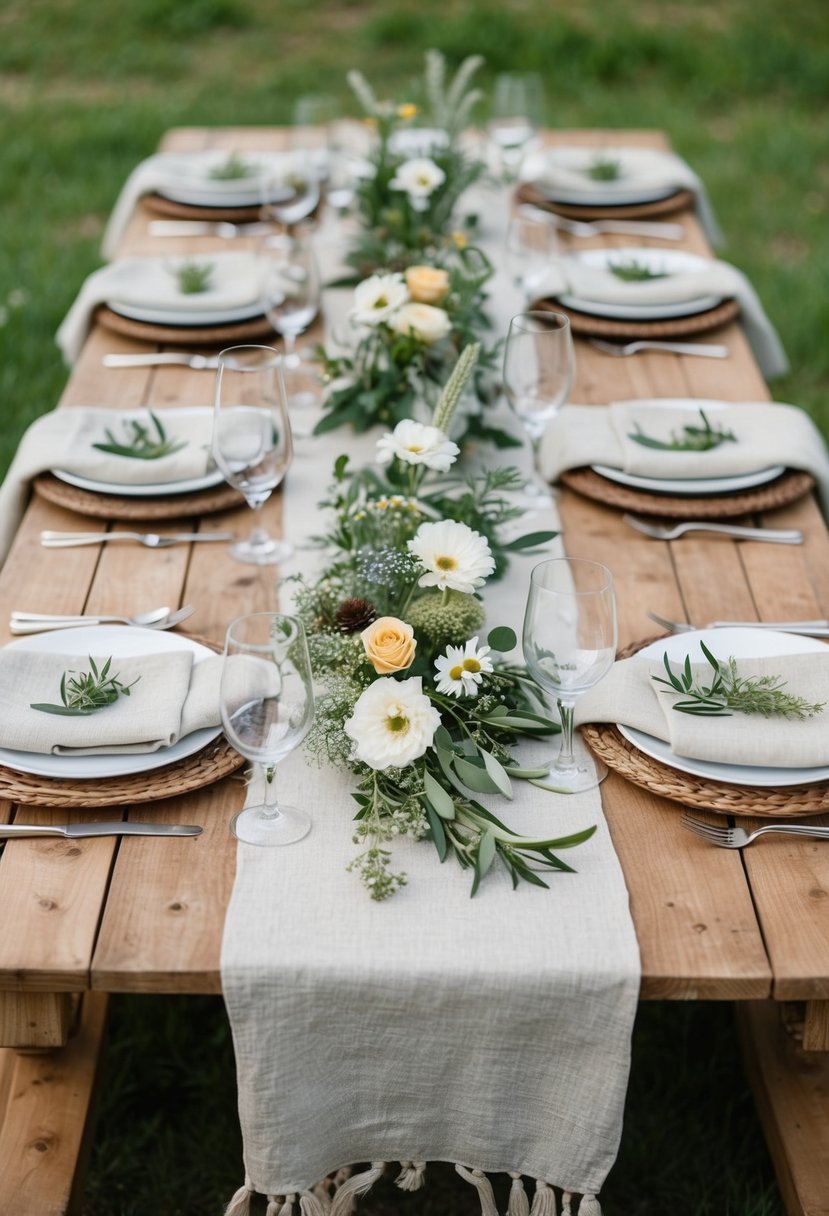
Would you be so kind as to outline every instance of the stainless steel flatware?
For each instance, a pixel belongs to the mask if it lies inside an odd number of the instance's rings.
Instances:
[[[161,353],[134,354],[130,353],[110,353],[103,356],[102,362],[104,366],[112,368],[124,368],[150,366],[181,365],[196,370],[215,370],[218,366],[218,357],[182,352],[165,352]]]
[[[738,849],[750,844],[760,836],[771,833],[829,840],[829,827],[813,826],[790,823],[767,824],[750,832],[740,827],[724,827],[710,824],[693,816],[687,812],[683,812],[681,819],[682,826],[694,834],[714,845],[725,848]]]
[[[90,625],[113,623],[121,623],[132,626],[160,630],[170,629],[192,615],[195,610],[194,605],[186,605],[174,611],[167,606],[136,614],[131,617],[107,615],[78,615],[38,614],[12,611],[9,628],[12,634],[31,634],[55,629],[74,628]]]
[[[587,340],[594,347],[604,353],[613,356],[631,356],[643,351],[654,351],[715,358],[726,358],[730,354],[727,346],[713,344],[669,342],[657,340],[638,340],[625,344],[611,343],[592,337]]]
[[[109,822],[104,821],[58,825],[36,825],[20,823],[0,824],[0,840],[29,837],[48,837],[53,836],[73,838],[128,835],[135,836],[166,836],[189,837],[200,835],[204,828],[197,825],[115,821]]]
[[[669,240],[680,240],[684,235],[684,229],[680,224],[656,222],[652,223],[643,221],[604,220],[588,221],[575,220],[554,214],[554,222],[557,227],[573,235],[585,237],[604,234],[631,235]]]
[[[803,533],[795,529],[770,529],[700,521],[686,521],[669,527],[651,524],[627,513],[622,517],[628,525],[640,532],[655,539],[666,540],[674,540],[687,533],[698,531],[726,535],[734,538],[747,539],[776,543],[799,544],[803,542]]]
[[[223,221],[156,220],[149,223],[148,228],[149,235],[161,237],[194,236],[216,236],[225,239],[266,235],[272,233],[273,229],[269,223],[263,221],[246,223],[235,223]]]
[[[755,621],[715,620],[707,623],[703,628],[751,628],[798,634],[817,637],[829,637],[829,619],[815,619],[813,620],[787,621]],[[679,634],[696,631],[702,627],[683,622],[677,622],[649,610],[648,617],[673,634]]]
[[[64,547],[125,541],[132,541],[153,549],[165,548],[181,543],[216,542],[228,542],[236,539],[235,534],[227,532],[209,533],[182,533],[163,536],[151,533],[121,532],[76,533],[70,532],[42,531],[40,535],[41,544],[45,547]]]

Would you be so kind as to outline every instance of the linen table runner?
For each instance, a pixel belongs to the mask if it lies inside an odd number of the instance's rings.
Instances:
[[[312,768],[295,752],[277,769],[279,799],[306,807],[315,822],[309,837],[295,847],[265,850],[239,843],[236,879],[226,919],[221,966],[236,1055],[247,1180],[227,1209],[234,1216],[248,1212],[253,1190],[269,1195],[269,1214],[301,1211],[316,1216],[328,1207],[327,1192],[313,1186],[342,1167],[370,1161],[370,1168],[341,1186],[333,1199],[333,1216],[344,1216],[390,1161],[401,1162],[398,1186],[417,1189],[428,1161],[452,1161],[480,1193],[483,1212],[495,1216],[495,1202],[485,1170],[512,1174],[510,1214],[530,1211],[521,1175],[537,1180],[532,1212],[552,1216],[558,1203],[552,1186],[583,1194],[582,1216],[601,1211],[596,1196],[617,1154],[629,1067],[630,1036],[639,990],[638,952],[624,879],[603,818],[599,791],[563,799],[522,782],[506,813],[518,831],[566,833],[596,823],[597,834],[569,858],[578,874],[550,876],[550,891],[527,886],[514,892],[506,874],[491,872],[472,901],[467,874],[440,864],[430,845],[401,839],[394,856],[408,874],[408,884],[387,902],[374,903],[346,866],[352,853],[353,778],[328,768]],[[320,527],[307,508],[322,497],[335,456],[346,449],[357,463],[372,459],[375,437],[340,433],[301,443],[284,491],[286,534],[297,546]],[[489,622],[511,624],[519,634],[533,558],[518,556],[484,598]],[[505,332],[509,316],[522,307],[507,277],[499,272],[491,292],[496,332]],[[481,208],[490,245],[498,251],[507,209],[504,197],[485,197]],[[345,294],[329,292],[324,303],[327,322],[343,314]],[[551,507],[534,514],[530,527],[557,526]],[[313,577],[314,557],[304,551],[296,565]],[[331,262],[323,257],[325,277],[335,277]]]

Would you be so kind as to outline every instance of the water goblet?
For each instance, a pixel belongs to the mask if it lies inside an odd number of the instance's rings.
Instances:
[[[262,284],[263,310],[273,328],[283,338],[284,354],[283,364],[288,387],[289,405],[300,406],[313,404],[317,395],[308,388],[304,390],[295,387],[293,382],[297,377],[301,361],[296,349],[296,339],[311,325],[320,308],[321,290],[319,269],[310,240],[296,236],[281,235],[266,239],[262,249],[264,265]]]
[[[560,251],[557,228],[551,214],[529,204],[521,204],[516,207],[510,218],[506,239],[506,254],[509,269],[516,285],[525,287],[531,293],[534,275],[542,273],[550,260],[558,256]]]
[[[505,72],[496,77],[492,98],[491,114],[488,124],[489,137],[497,149],[501,168],[505,176],[514,180],[528,146],[535,137],[543,121],[544,93],[541,77],[537,73]]]
[[[232,820],[229,828],[240,841],[259,846],[287,845],[303,838],[311,828],[311,819],[303,810],[278,804],[275,777],[277,764],[299,744],[312,725],[314,713],[313,683],[306,637],[301,623],[292,616],[275,613],[257,613],[238,618],[228,626],[224,651],[225,657],[220,686],[220,712],[225,734],[233,747],[256,766],[254,776],[264,784],[263,802],[243,808]]]
[[[520,313],[511,319],[504,350],[503,387],[510,407],[520,420],[532,444],[534,462],[540,441],[548,422],[553,418],[568,396],[574,378],[575,362],[569,319],[564,314],[540,312]],[[525,487],[529,495],[549,497],[549,488],[530,480]]]
[[[613,667],[617,642],[617,614],[612,574],[606,567],[592,560],[564,557],[539,563],[532,571],[523,629],[524,658],[530,673],[543,690],[556,696],[561,728],[560,748],[547,776],[539,783],[558,792],[577,793],[596,787],[606,777],[606,767],[592,757],[581,740],[574,740],[574,708],[578,696],[599,682]]]
[[[211,449],[214,460],[227,482],[242,493],[250,509],[258,512],[282,480],[291,464],[293,445],[279,353],[272,348],[263,346],[237,346],[222,351],[219,356],[215,383],[214,414]],[[248,538],[231,546],[229,553],[235,560],[262,565],[283,561],[293,553],[292,545],[270,536],[263,527],[256,525]]]

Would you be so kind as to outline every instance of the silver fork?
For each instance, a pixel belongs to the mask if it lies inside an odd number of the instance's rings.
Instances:
[[[829,636],[829,620],[823,619],[775,622],[758,621],[716,620],[708,622],[703,628],[752,628],[816,636]],[[649,610],[647,616],[672,634],[679,634],[698,631],[701,627],[685,622],[677,622]]]
[[[235,534],[227,532],[215,533],[184,533],[165,536],[151,533],[123,532],[80,533],[47,531],[41,531],[40,538],[43,547],[67,547],[125,541],[133,541],[152,549],[166,548],[181,543],[208,542],[226,542],[236,539]]]
[[[571,219],[555,214],[554,222],[557,227],[574,235],[587,237],[596,235],[607,234],[635,235],[670,240],[680,240],[684,235],[684,230],[681,225],[672,223],[613,220],[584,221]]]
[[[684,810],[681,817],[682,826],[694,834],[714,845],[725,848],[738,849],[745,847],[762,835],[774,833],[829,840],[829,827],[812,826],[789,823],[768,824],[750,832],[738,827],[723,827],[710,824],[693,816]]]
[[[614,344],[592,337],[587,340],[595,348],[606,354],[614,356],[630,356],[642,351],[656,351],[716,358],[726,358],[729,354],[729,348],[723,345],[694,343],[677,343],[653,340],[639,340],[624,344]]]
[[[623,519],[632,528],[652,538],[663,540],[673,540],[689,532],[699,531],[720,534],[736,538],[747,539],[777,543],[799,544],[803,543],[803,533],[795,529],[770,529],[727,524],[720,524],[704,521],[685,521],[669,527],[651,524],[625,512]]]

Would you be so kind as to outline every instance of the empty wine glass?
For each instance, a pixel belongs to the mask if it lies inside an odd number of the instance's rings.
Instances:
[[[575,365],[569,319],[563,314],[541,311],[518,314],[511,319],[504,350],[503,387],[510,407],[521,421],[532,443],[534,461],[540,440],[548,423],[555,415],[568,396],[573,380]],[[525,487],[528,493],[549,496],[548,488],[530,480]]]
[[[532,293],[533,277],[543,273],[550,259],[557,257],[560,249],[556,225],[550,214],[529,204],[521,204],[516,207],[510,218],[506,239],[506,251],[508,266],[516,285],[525,287],[528,292]]]
[[[288,232],[301,222],[307,226],[320,201],[320,179],[309,156],[296,152],[290,169],[277,176],[271,176],[264,181],[262,201],[259,214],[262,222],[278,224],[283,231]]]
[[[339,107],[335,97],[327,94],[309,94],[298,97],[294,102],[292,118],[293,124],[291,145],[310,161],[311,166],[318,179],[323,180],[328,176],[332,126],[338,115]]]
[[[535,137],[543,122],[544,94],[541,77],[536,73],[499,73],[495,80],[488,131],[490,138],[497,149],[501,168],[506,177],[515,178],[528,146]]]
[[[556,558],[541,563],[532,571],[523,632],[524,658],[530,673],[543,690],[556,696],[561,726],[560,749],[543,784],[559,792],[574,793],[594,788],[606,775],[606,767],[594,759],[580,739],[574,741],[574,710],[577,697],[602,679],[613,667],[617,642],[617,620],[613,578],[608,568],[594,561],[575,558]]]
[[[227,629],[220,692],[221,721],[231,746],[256,765],[254,776],[264,782],[263,802],[246,807],[233,818],[229,827],[235,836],[246,843],[263,846],[287,845],[303,838],[311,828],[311,819],[304,811],[277,803],[275,774],[278,763],[298,745],[310,729],[315,711],[311,667],[305,634],[301,623],[294,617],[276,613],[258,613],[237,618]]]
[[[214,460],[227,482],[243,494],[249,507],[258,512],[281,481],[291,464],[293,446],[279,354],[269,346],[237,346],[220,352],[215,384],[214,417],[211,449]],[[231,546],[229,552],[235,560],[262,565],[283,561],[293,553],[292,545],[269,536],[263,527],[255,525],[249,537]]]
[[[288,388],[289,404],[297,406],[313,404],[317,395],[307,388],[303,391],[296,383],[301,361],[296,349],[296,338],[311,325],[319,310],[321,294],[320,276],[317,261],[310,241],[296,236],[283,235],[267,239],[263,247],[264,270],[262,282],[263,310],[273,328],[282,336],[284,348],[284,367]]]

